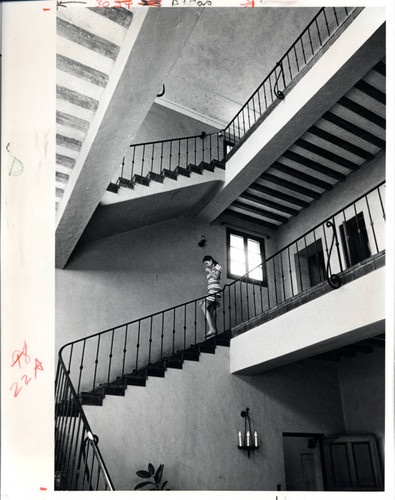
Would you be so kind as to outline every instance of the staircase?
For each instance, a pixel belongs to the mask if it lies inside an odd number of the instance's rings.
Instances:
[[[156,363],[150,364],[141,370],[126,374],[120,377],[116,377],[112,382],[106,384],[102,384],[95,390],[88,392],[82,392],[80,399],[82,405],[102,406],[105,395],[120,396],[124,396],[128,386],[141,386],[145,387],[148,377],[157,377],[164,378],[166,373],[167,369],[173,369],[182,370],[185,361],[193,361],[198,362],[201,353],[215,354],[216,347],[221,346],[230,347],[231,332],[224,332],[202,342],[179,351],[172,356],[164,357]]]

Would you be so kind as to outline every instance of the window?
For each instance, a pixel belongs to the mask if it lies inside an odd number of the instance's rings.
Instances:
[[[350,267],[358,263],[371,256],[371,252],[370,250],[368,236],[365,223],[363,213],[361,212],[355,216],[340,225],[340,234],[346,261],[346,266]]]
[[[258,267],[264,260],[264,240],[244,233],[228,229],[227,234],[228,273],[228,278],[237,278],[245,275],[249,270],[253,270],[249,274],[250,279],[261,283],[266,281],[265,271],[264,266]]]

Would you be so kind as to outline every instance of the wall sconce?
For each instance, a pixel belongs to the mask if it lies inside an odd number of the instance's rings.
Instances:
[[[198,243],[198,244],[200,247],[204,247],[206,245],[206,241],[205,236],[201,236],[201,240]]]
[[[244,419],[244,437],[241,431],[238,431],[238,448],[247,451],[249,458],[250,456],[250,452],[254,450],[259,448],[258,441],[258,435],[256,431],[252,433],[250,417],[249,416],[249,408],[247,408],[241,412],[241,415]]]

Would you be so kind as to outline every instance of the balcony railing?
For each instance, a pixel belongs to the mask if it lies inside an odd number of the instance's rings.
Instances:
[[[205,169],[212,170],[216,167],[223,168],[222,161],[224,157],[224,141],[222,132],[207,134],[203,132],[198,135],[131,145],[128,154],[123,158],[122,163],[114,179],[114,183],[123,184],[139,182],[143,184],[152,180],[163,182],[164,177],[173,177],[177,175],[189,176],[191,172],[201,173]]]
[[[231,147],[235,146],[258,121],[275,102],[284,98],[284,92],[313,59],[319,55],[321,50],[334,36],[344,24],[358,9],[354,7],[350,8],[344,7],[322,7],[309,24],[251,96],[231,121],[225,129],[224,134],[226,143]]]
[[[307,232],[281,250],[264,260],[262,264],[244,276],[226,285],[219,294],[221,301],[221,308],[215,319],[218,333],[229,332],[234,328],[271,310],[286,301],[327,280],[334,289],[341,284],[340,273],[385,249],[385,214],[384,205],[385,185],[381,184]],[[208,298],[201,297],[134,321],[123,324],[65,345],[59,353],[61,367],[57,386],[62,387],[60,401],[69,399],[76,403],[78,398],[101,397],[109,390],[125,385],[130,377],[144,376],[147,368],[165,367],[169,360],[182,359],[182,352],[205,341],[207,337],[207,327],[201,306]],[[67,385],[70,380],[74,389]]]

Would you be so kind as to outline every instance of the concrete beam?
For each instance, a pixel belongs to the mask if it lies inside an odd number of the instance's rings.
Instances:
[[[201,9],[181,9],[148,9],[137,38],[127,59],[124,69],[103,117],[92,140],[79,174],[74,185],[70,187],[69,198],[57,225],[56,236],[56,268],[64,267],[91,217],[103,196],[126,151],[145,118],[162,85],[195,27],[202,13]]]
[[[360,341],[384,332],[385,312],[385,267],[382,267],[335,290],[252,329],[232,339],[230,354],[230,373],[242,375],[251,375],[263,372]],[[369,307],[365,306],[369,296]]]
[[[311,126],[364,76],[385,54],[385,9],[375,8],[365,8],[342,34],[302,78],[282,101],[251,135],[229,160],[226,165],[225,182],[221,189],[196,217],[201,222],[211,223],[278,158]]]

